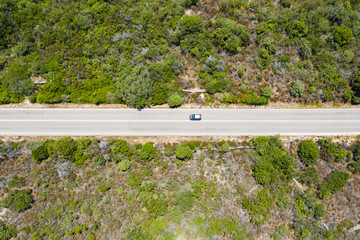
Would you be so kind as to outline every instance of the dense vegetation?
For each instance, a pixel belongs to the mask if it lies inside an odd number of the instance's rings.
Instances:
[[[208,103],[243,103],[255,105],[264,105],[271,101],[292,101],[308,103],[326,101],[360,103],[360,71],[359,67],[360,7],[359,1],[319,0],[294,1],[236,0],[152,0],[72,1],[2,0],[0,7],[0,104],[23,101],[26,96],[33,102],[54,104],[64,102],[101,104],[120,103],[139,108],[150,105],[169,103],[170,107],[179,107],[183,102]],[[207,90],[203,98],[199,93],[185,93],[181,90],[197,87]],[[47,83],[39,86],[38,81]]]
[[[68,137],[40,141],[0,142],[0,204],[4,209],[0,226],[0,239],[9,239],[16,236],[20,239],[176,239],[182,238],[190,239],[358,239],[360,233],[352,228],[358,223],[359,177],[350,166],[359,162],[359,142],[356,138],[315,139],[297,140],[275,136],[265,137],[261,136],[247,140],[241,138],[230,141],[194,141],[170,143],[147,142],[141,144],[139,139],[128,141],[116,138],[104,139],[85,138],[75,139]],[[331,153],[347,151],[349,156],[340,159]]]

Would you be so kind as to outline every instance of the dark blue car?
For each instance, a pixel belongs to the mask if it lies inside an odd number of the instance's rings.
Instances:
[[[201,114],[191,114],[189,118],[191,120],[201,120]]]

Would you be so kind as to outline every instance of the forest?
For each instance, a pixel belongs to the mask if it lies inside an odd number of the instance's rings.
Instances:
[[[26,97],[30,102],[43,104],[72,103],[106,104],[118,103],[137,108],[166,104],[174,108],[186,103],[210,105],[215,104],[234,104],[265,105],[271,102],[284,102],[308,104],[320,104],[324,102],[360,104],[359,40],[360,32],[360,1],[356,0],[293,0],[268,1],[264,0],[91,0],[2,0],[0,4],[0,104],[21,103]],[[204,91],[190,91],[197,88]]]
[[[0,143],[0,240],[17,239],[91,239],[164,239],[168,240],[177,239],[301,239],[305,240],[332,239],[360,239],[358,211],[360,200],[359,177],[360,167],[360,137],[302,138],[271,136],[243,137],[223,139],[210,137],[206,138],[181,139],[127,138],[74,138],[68,137],[3,139]]]

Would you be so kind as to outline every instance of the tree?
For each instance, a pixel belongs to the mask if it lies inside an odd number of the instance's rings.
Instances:
[[[3,200],[2,202],[4,207],[17,212],[22,212],[30,208],[31,207],[30,205],[33,201],[33,199],[31,195],[32,191],[31,189],[21,190],[16,189],[8,194]]]
[[[187,160],[191,159],[192,155],[192,151],[190,147],[189,147],[187,143],[182,143],[177,146],[176,151],[175,153],[177,158],[181,160]]]
[[[184,102],[184,97],[182,97],[179,95],[174,93],[174,94],[171,95],[168,101],[168,103],[171,108],[175,108],[181,106]]]
[[[299,143],[297,151],[300,159],[307,167],[313,164],[314,164],[319,157],[319,150],[317,146],[310,140],[304,140]]]
[[[294,97],[301,97],[303,94],[305,90],[305,88],[304,84],[300,81],[292,81],[290,90],[290,94]]]
[[[75,141],[70,137],[65,137],[58,139],[55,143],[55,149],[56,153],[61,155],[64,158],[69,160],[73,158],[74,154],[75,153],[77,149],[77,145]]]
[[[17,234],[15,229],[10,225],[5,225],[1,220],[0,223],[0,239],[3,240],[10,240],[12,238],[16,237]]]
[[[154,158],[155,154],[157,149],[150,143],[145,143],[142,148],[141,147],[140,153],[139,155],[140,159],[145,160],[150,160]]]
[[[118,95],[127,105],[138,108],[142,108],[150,104],[149,99],[152,94],[153,90],[153,84],[150,80],[149,76],[149,72],[145,66],[138,66],[133,68],[131,72],[126,76],[121,76],[117,84],[118,91]]]

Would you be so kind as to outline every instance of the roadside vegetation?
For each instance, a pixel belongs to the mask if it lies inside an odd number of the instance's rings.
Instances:
[[[359,67],[360,7],[359,1],[319,0],[296,1],[232,0],[171,0],[167,1],[153,0],[73,1],[3,0],[0,6],[0,104],[19,103],[27,96],[31,102],[47,104],[66,103],[80,103],[101,104],[120,103],[137,108],[166,104],[173,108],[181,106],[184,102],[200,104],[236,104],[265,105],[271,102],[294,102],[308,104],[319,104],[326,102],[360,104],[360,71]],[[182,91],[195,88],[204,89],[206,93]]]
[[[277,136],[261,136],[250,139],[237,138],[230,141],[194,141],[167,143],[128,141],[117,138],[104,139],[63,137],[55,139],[0,143],[0,202],[2,213],[0,224],[0,239],[40,239],[178,239],[182,237],[190,239],[359,239],[358,222],[359,185],[360,181],[355,165],[359,162],[359,140],[355,138],[311,138],[307,139],[281,138]]]

